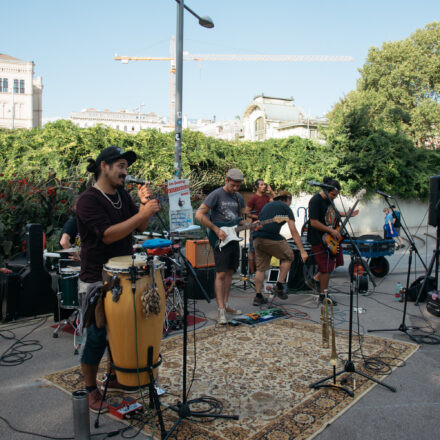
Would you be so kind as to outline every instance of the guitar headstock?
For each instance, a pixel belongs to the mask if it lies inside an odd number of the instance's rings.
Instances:
[[[357,192],[359,193],[356,193],[355,197],[357,200],[361,200],[364,196],[366,194],[366,190],[367,189],[363,188],[362,189]]]
[[[289,220],[289,217],[288,216],[284,216],[278,215],[279,216],[275,216],[273,219],[274,222],[279,223],[285,222]]]

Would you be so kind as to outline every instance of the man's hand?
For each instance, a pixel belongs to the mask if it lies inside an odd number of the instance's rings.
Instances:
[[[149,183],[150,182],[146,182],[146,184],[142,185],[139,184],[137,185],[138,189],[138,196],[140,200],[141,203],[146,204],[151,198],[153,194],[152,195],[151,189],[147,186]]]
[[[353,217],[357,215],[358,215],[359,211],[359,209],[358,209],[354,211],[353,211],[351,215],[351,217]]]
[[[224,241],[226,239],[227,235],[222,229],[218,228],[218,232],[217,230],[216,234],[221,241]]]
[[[330,232],[331,236],[336,240],[339,241],[343,238],[342,237],[338,230],[334,229],[331,229]]]
[[[147,199],[146,203],[141,205],[139,213],[142,214],[143,218],[147,219],[151,218],[154,214],[158,212],[160,209],[159,203],[157,199]]]
[[[307,251],[305,251],[304,249],[300,251],[302,261],[304,262],[302,263],[306,263],[307,259],[308,259],[308,255]]]
[[[260,220],[259,222],[258,220],[253,223],[252,222],[252,227],[250,228],[254,231],[256,231],[263,228],[263,225],[261,225]]]

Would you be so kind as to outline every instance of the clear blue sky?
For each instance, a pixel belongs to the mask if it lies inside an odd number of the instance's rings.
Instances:
[[[205,62],[201,65],[190,60],[184,63],[183,112],[190,118],[204,118],[231,119],[236,115],[241,115],[254,96],[262,92],[269,96],[294,97],[296,103],[312,115],[323,115],[345,94],[355,88],[359,68],[364,64],[369,48],[381,46],[383,42],[404,39],[417,29],[439,19],[440,6],[439,0],[371,0],[365,1],[347,0],[186,0],[186,4],[199,14],[211,16],[215,24],[215,29],[202,28],[194,17],[185,12],[184,49],[190,53],[300,54],[351,55],[356,61],[351,63],[309,63]],[[170,37],[176,33],[176,2],[172,0],[28,0],[14,1],[2,2],[0,21],[0,52],[35,62],[37,75],[43,77],[43,118],[68,117],[70,112],[92,107],[103,110],[135,109],[140,103],[144,103],[143,111],[169,116],[169,62],[134,62],[124,65],[113,60],[114,54],[141,56],[169,56]]]

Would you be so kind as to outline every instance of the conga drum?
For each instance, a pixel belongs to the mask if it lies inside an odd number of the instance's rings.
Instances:
[[[151,365],[156,365],[153,370],[154,379],[157,377],[160,354],[160,346],[162,337],[165,308],[165,293],[160,270],[155,268],[152,263],[148,264],[144,258],[137,258],[133,260],[132,256],[123,256],[110,259],[104,266],[104,270],[108,275],[117,277],[116,284],[114,288],[106,293],[104,304],[107,326],[107,335],[113,364],[118,382],[125,387],[133,389],[150,384],[150,379],[147,371],[149,350],[153,352]],[[142,305],[142,297],[153,289],[156,291],[160,299],[158,313],[152,313],[146,318]],[[134,264],[137,270],[137,276],[135,294],[133,294],[132,283],[130,277],[130,267]]]

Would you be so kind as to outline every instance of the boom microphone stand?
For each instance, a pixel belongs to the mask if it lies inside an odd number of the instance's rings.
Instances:
[[[196,411],[198,412],[193,412],[190,407],[191,404],[202,402],[202,398],[193,399],[189,401],[187,397],[187,361],[188,331],[188,299],[186,289],[184,289],[183,296],[184,311],[183,322],[183,352],[182,381],[182,401],[177,402],[177,404],[173,406],[168,407],[179,415],[178,419],[167,433],[163,440],[168,439],[175,430],[182,420],[192,417],[197,418],[222,418],[238,420],[239,416],[235,415],[212,414]],[[184,263],[187,271],[192,274],[193,277],[208,303],[211,301],[206,291],[198,278],[196,273],[193,267],[186,257],[181,253],[180,249],[177,250],[179,256]],[[165,230],[166,228],[161,218],[156,214]],[[186,229],[180,229],[177,233],[184,233]],[[168,236],[172,237],[171,232]]]
[[[362,372],[357,370],[352,359],[353,312],[353,301],[354,293],[358,294],[358,276],[354,276],[352,280],[350,286],[349,324],[348,358],[343,369],[337,372],[334,371],[332,375],[326,377],[316,382],[309,385],[309,387],[317,389],[323,387],[328,387],[341,389],[351,396],[353,393],[344,387],[340,387],[336,385],[336,377],[346,372],[358,374],[378,384],[387,388],[391,391],[395,392],[396,388],[383,383],[372,377]],[[370,270],[363,260],[357,245],[348,232],[347,228],[343,228],[346,230],[341,231],[352,245],[352,261],[361,264],[368,275],[373,285],[376,286]],[[321,186],[336,214],[337,220],[341,222],[341,217],[333,202],[328,194],[328,190],[333,188]],[[323,383],[331,379],[334,381],[332,385]],[[351,215],[352,210],[348,213]]]
[[[367,332],[390,331],[400,331],[404,333],[411,339],[418,344],[421,344],[421,341],[414,336],[409,333],[409,330],[417,330],[421,327],[408,327],[405,322],[406,318],[408,298],[407,291],[408,293],[410,278],[413,255],[413,251],[418,256],[424,267],[427,272],[427,268],[418,251],[415,243],[408,229],[404,225],[403,217],[401,211],[399,211],[401,215],[401,226],[410,244],[408,259],[406,286],[403,315],[401,324],[398,328],[388,329],[381,329],[367,330]],[[391,204],[389,200],[391,197],[381,192],[381,194],[384,198],[389,207],[390,211],[392,211]]]

